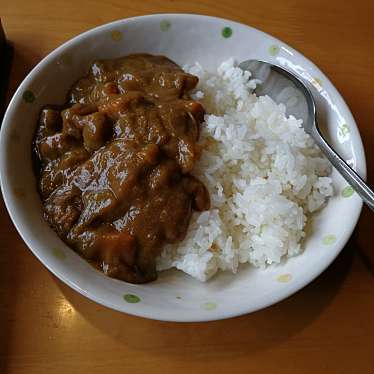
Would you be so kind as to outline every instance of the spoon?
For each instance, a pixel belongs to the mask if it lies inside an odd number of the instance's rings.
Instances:
[[[316,106],[311,92],[305,84],[293,74],[282,68],[273,64],[257,60],[248,60],[239,64],[240,69],[250,71],[252,75],[251,78],[261,81],[257,85],[255,92],[258,96],[263,95],[269,95],[275,102],[284,104],[286,108],[286,115],[292,115],[298,119],[303,119],[302,125],[304,129],[315,141],[327,158],[370,208],[374,211],[374,193],[358,174],[334,151],[321,134],[318,125],[316,115]]]

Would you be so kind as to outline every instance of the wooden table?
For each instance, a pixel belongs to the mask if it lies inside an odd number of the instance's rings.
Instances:
[[[44,268],[20,240],[2,204],[0,216],[0,373],[47,373],[222,373],[374,373],[374,254],[372,241],[373,215],[365,208],[353,237],[335,263],[313,283],[288,300],[258,313],[228,320],[201,324],[162,323],[129,316],[112,311],[87,300],[61,283]],[[88,29],[116,19],[157,12],[191,12],[225,17],[248,24],[272,34],[293,46],[315,62],[330,78],[347,101],[358,123],[367,153],[369,182],[374,186],[374,27],[373,20],[374,6],[372,0],[341,1],[337,0],[289,0],[275,1],[253,0],[230,0],[170,1],[152,0],[133,1],[123,0],[99,1],[0,0],[0,12],[8,38],[14,43],[15,55],[9,92],[10,96],[29,70],[44,56],[63,42]]]

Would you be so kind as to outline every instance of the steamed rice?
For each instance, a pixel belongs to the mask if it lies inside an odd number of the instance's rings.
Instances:
[[[299,254],[302,250],[301,243],[305,234],[304,227],[311,214],[325,205],[329,196],[333,195],[332,180],[328,176],[332,169],[312,140],[301,127],[302,121],[285,115],[285,106],[277,104],[267,96],[256,97],[252,92],[257,82],[251,79],[249,71],[244,72],[230,59],[220,65],[215,73],[206,72],[199,63],[184,69],[199,77],[199,84],[193,97],[203,103],[207,112],[201,131],[201,140],[204,150],[194,173],[208,188],[211,199],[211,210],[193,215],[185,240],[177,245],[168,245],[158,260],[158,271],[174,267],[181,270],[202,281],[206,281],[219,270],[237,272],[240,263],[250,263],[258,267],[279,262],[283,259]]]

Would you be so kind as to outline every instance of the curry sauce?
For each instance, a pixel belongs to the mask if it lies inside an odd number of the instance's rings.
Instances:
[[[204,185],[190,174],[201,152],[198,143],[200,125],[203,120],[204,110],[201,104],[191,99],[189,92],[198,84],[198,78],[185,72],[167,57],[138,54],[111,60],[98,61],[92,64],[88,74],[73,85],[63,108],[46,107],[41,112],[34,141],[34,152],[39,161],[38,186],[44,209],[44,217],[61,238],[76,251],[109,276],[133,283],[141,283],[156,280],[156,259],[166,243],[177,243],[185,237],[193,210],[202,211],[210,208],[209,195]]]

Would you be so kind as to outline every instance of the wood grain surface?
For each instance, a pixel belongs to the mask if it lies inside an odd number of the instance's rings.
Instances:
[[[365,208],[352,238],[342,253],[330,268],[308,287],[280,304],[254,314],[228,320],[201,324],[162,323],[129,316],[112,311],[87,300],[64,285],[48,272],[30,252],[17,234],[2,203],[0,217],[0,372],[29,374],[54,373],[222,373],[374,373],[374,275],[373,214]],[[374,146],[374,4],[372,0],[341,1],[337,0],[284,0],[278,1],[250,0],[211,0],[189,1],[168,0],[42,1],[0,0],[0,13],[7,36],[14,44],[15,54],[9,98],[29,70],[48,53],[63,42],[88,29],[116,19],[151,13],[174,12],[202,13],[233,19],[270,33],[296,48],[317,64],[329,77],[347,101],[359,126],[366,150],[369,181],[373,186]]]

